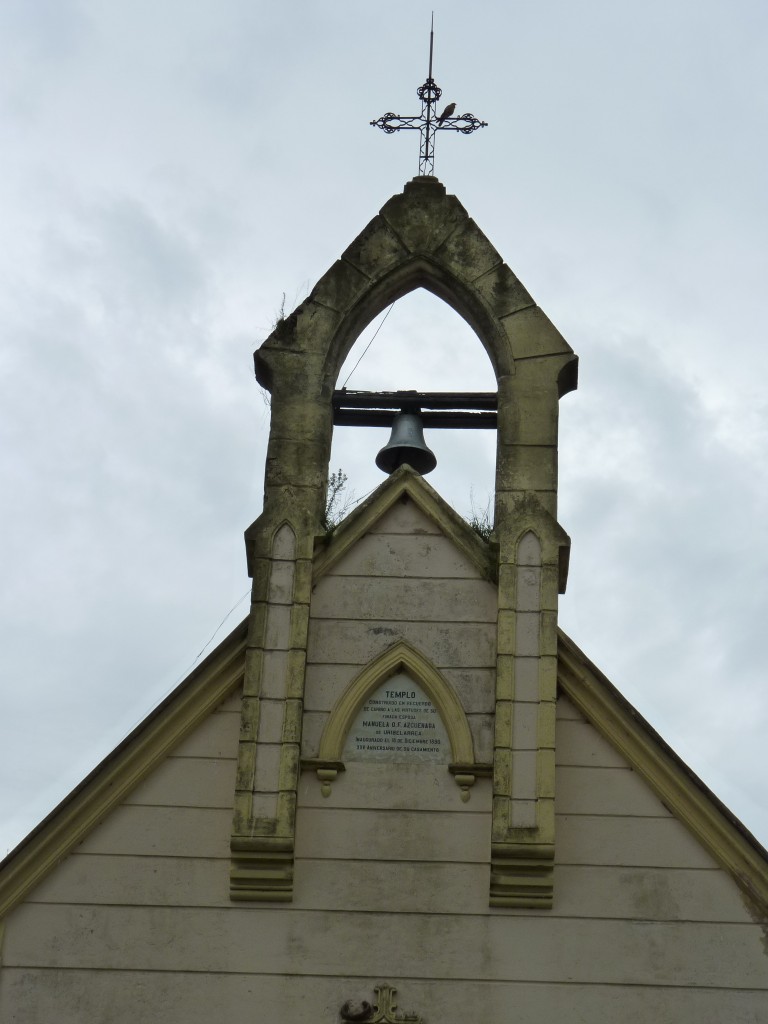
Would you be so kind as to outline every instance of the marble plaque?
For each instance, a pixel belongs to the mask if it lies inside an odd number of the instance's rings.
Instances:
[[[448,763],[452,760],[450,742],[438,710],[420,686],[404,673],[399,673],[391,677],[368,698],[353,723],[348,734],[343,755],[345,761],[418,762],[426,761]]]

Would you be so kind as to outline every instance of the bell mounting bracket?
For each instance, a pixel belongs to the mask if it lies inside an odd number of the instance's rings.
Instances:
[[[426,392],[408,391],[376,392],[348,390],[344,388],[333,392],[333,424],[339,426],[391,427],[394,416],[400,412],[410,412],[419,415],[425,427],[452,429],[497,429],[498,396],[496,392]]]

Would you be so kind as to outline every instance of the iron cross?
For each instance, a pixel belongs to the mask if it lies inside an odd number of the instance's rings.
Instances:
[[[479,128],[487,126],[487,122],[481,121],[469,112],[454,117],[456,103],[450,103],[439,115],[436,108],[442,92],[432,77],[433,47],[433,22],[430,31],[429,67],[428,76],[424,84],[417,89],[417,93],[422,103],[421,115],[402,117],[390,112],[369,123],[373,126],[379,127],[389,134],[402,130],[419,129],[420,136],[419,175],[432,175],[434,170],[435,133],[440,130],[447,130],[470,134]]]

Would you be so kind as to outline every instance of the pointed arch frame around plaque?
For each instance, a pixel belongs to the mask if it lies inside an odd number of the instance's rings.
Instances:
[[[465,711],[453,688],[431,661],[405,641],[399,641],[372,661],[353,679],[332,709],[321,737],[318,758],[305,762],[305,766],[315,768],[325,796],[330,795],[331,785],[339,770],[344,770],[343,752],[347,736],[360,709],[380,685],[399,671],[405,671],[419,684],[437,709],[447,733],[451,748],[452,760],[448,767],[461,791],[462,800],[466,801],[477,774],[485,774],[484,767],[476,764],[474,758],[474,743]]]

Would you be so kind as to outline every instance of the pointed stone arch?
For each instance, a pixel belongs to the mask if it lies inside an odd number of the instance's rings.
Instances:
[[[256,378],[273,393],[265,491],[265,517],[284,516],[291,507],[314,532],[323,512],[332,437],[332,393],[346,355],[365,326],[394,299],[422,287],[452,307],[476,333],[495,371],[499,392],[497,494],[508,491],[554,492],[558,398],[576,384],[576,356],[459,202],[436,178],[420,177],[409,182],[401,195],[393,196],[315,286],[307,299],[279,324],[255,354]],[[259,520],[245,535],[250,558],[257,554]]]
[[[346,737],[357,713],[371,694],[390,677],[399,671],[405,671],[418,682],[436,707],[446,729],[451,746],[454,765],[470,769],[474,763],[474,746],[466,715],[457,695],[445,678],[426,657],[406,642],[400,641],[373,660],[358,674],[338,700],[331,712],[320,739],[319,761],[341,762]]]
[[[514,373],[515,359],[561,356],[559,368],[575,359],[572,350],[454,196],[446,195],[445,188],[435,178],[418,178],[408,183],[402,195],[394,196],[318,282],[307,299],[277,326],[255,355],[257,377],[262,385],[273,391],[292,360],[282,360],[282,354],[312,356],[321,376],[304,379],[325,388],[334,384],[347,353],[362,330],[388,304],[412,290],[423,287],[451,306],[472,327],[486,350],[498,379]]]
[[[541,542],[536,532],[529,527],[521,536],[518,542],[517,549],[517,562],[519,566],[527,566],[536,567],[541,565]]]
[[[288,520],[283,520],[276,528],[273,535],[272,550],[272,558],[285,560],[287,559],[295,559],[296,534],[294,529]]]
[[[486,352],[497,380],[514,372],[514,362],[506,335],[501,325],[485,304],[479,301],[477,292],[456,274],[454,269],[436,258],[419,255],[408,258],[371,283],[349,310],[330,341],[328,365],[335,384],[343,363],[355,342],[371,321],[390,304],[412,292],[423,289],[444,302],[463,319],[475,334]]]

